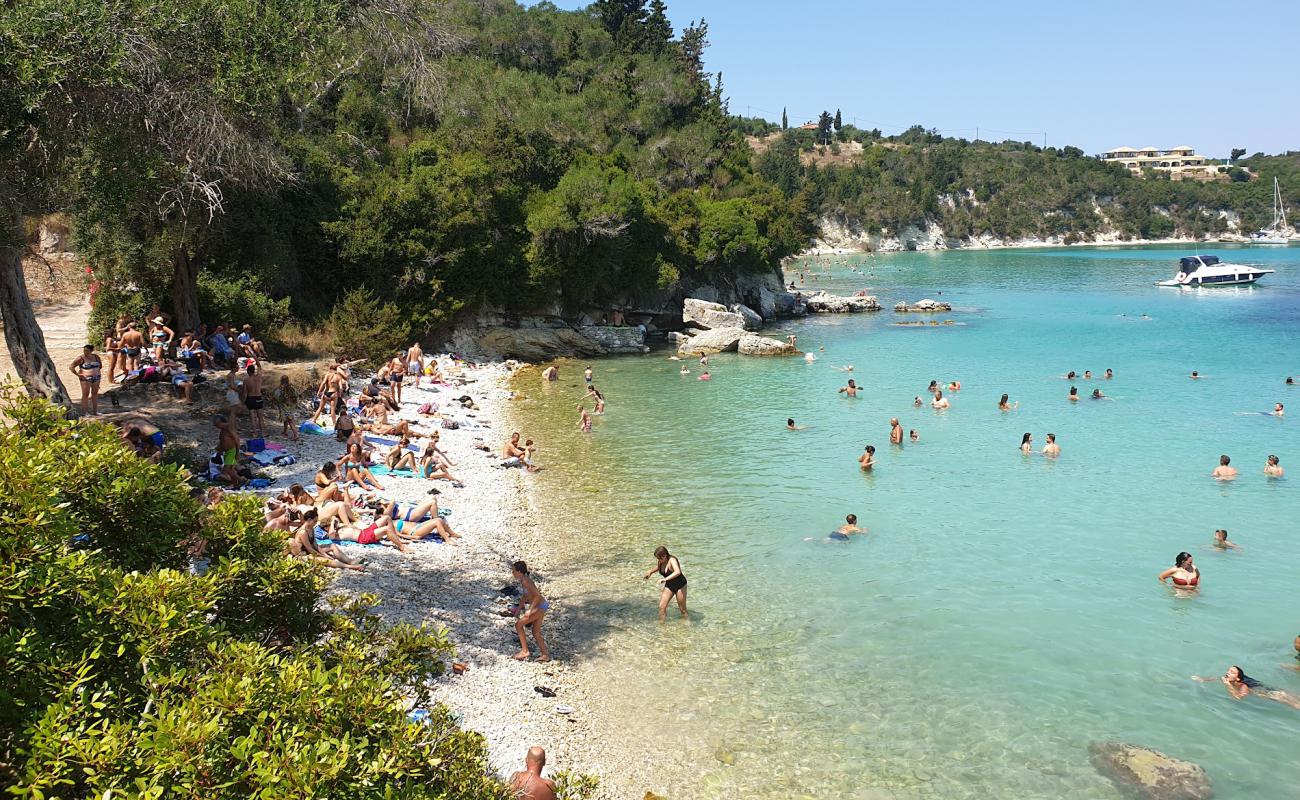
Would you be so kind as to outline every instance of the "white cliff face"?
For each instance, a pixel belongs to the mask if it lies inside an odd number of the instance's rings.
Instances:
[[[996,236],[987,232],[965,237],[949,237],[938,223],[928,220],[922,225],[910,225],[893,234],[882,229],[871,230],[840,214],[825,215],[818,222],[819,234],[801,255],[831,255],[858,252],[889,252],[955,249],[987,249],[1123,243],[1138,244],[1144,243],[1193,241],[1193,237],[1179,236],[1158,240],[1124,239],[1120,231],[1109,224],[1106,208],[1113,202],[1110,197],[1096,197],[1092,208],[1106,223],[1102,230],[1089,238],[1066,242],[1063,236],[1009,238]],[[1207,210],[1205,214],[1223,220],[1229,230],[1224,239],[1244,239],[1240,233],[1240,216],[1234,211],[1211,212]],[[941,203],[952,205],[955,198],[945,195],[940,198]],[[1168,217],[1168,209],[1156,208],[1155,213]]]

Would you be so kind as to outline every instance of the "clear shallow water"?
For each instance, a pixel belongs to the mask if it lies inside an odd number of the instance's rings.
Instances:
[[[559,387],[522,383],[525,432],[541,441],[548,514],[570,541],[568,612],[600,620],[602,638],[577,645],[604,658],[611,696],[656,711],[638,731],[680,743],[683,763],[665,766],[664,784],[678,797],[793,796],[864,798],[1118,798],[1087,761],[1090,740],[1119,740],[1148,745],[1204,765],[1224,800],[1295,796],[1300,777],[1300,712],[1260,699],[1233,702],[1220,684],[1193,683],[1190,674],[1217,675],[1234,662],[1262,681],[1300,695],[1290,644],[1300,629],[1295,480],[1263,478],[1264,456],[1275,452],[1290,471],[1300,470],[1300,392],[1282,381],[1300,368],[1300,249],[1216,248],[1205,251],[1279,269],[1260,288],[1189,291],[1159,288],[1184,248],[906,253],[847,259],[871,275],[865,279],[835,261],[814,286],[847,293],[866,284],[888,309],[896,300],[941,296],[960,310],[937,316],[962,325],[906,329],[891,323],[921,315],[822,316],[783,325],[818,362],[713,356],[710,384],[679,376],[667,353],[596,361],[596,381],[610,405],[589,436],[576,431],[581,365],[564,363]],[[655,589],[639,580],[661,542],[680,556],[690,584],[691,625],[654,623]],[[1204,572],[1199,596],[1180,597],[1154,580],[1180,550],[1191,551]],[[963,382],[946,413],[911,406],[931,379]],[[1062,458],[1024,457],[1016,448],[1024,431],[1058,435]],[[823,540],[852,511],[872,533],[846,545]],[[1069,369],[1094,371],[1094,381],[1076,380],[1081,396],[1100,386],[1113,400],[1067,402]],[[1230,454],[1243,477],[1226,486],[1208,478],[1221,452]],[[922,435],[919,444],[888,445],[888,419],[895,416]],[[845,363],[864,390],[856,401],[836,395]],[[878,447],[876,473],[863,475],[854,461],[868,442]],[[1225,555],[1208,547],[1218,526],[1245,550]],[[1002,391],[1021,403],[1014,413],[995,409]],[[1288,403],[1291,419],[1266,416],[1275,402]],[[788,415],[809,429],[785,431]]]

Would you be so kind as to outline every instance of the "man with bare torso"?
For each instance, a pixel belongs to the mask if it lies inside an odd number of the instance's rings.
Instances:
[[[897,418],[893,418],[889,421],[891,427],[889,437],[891,444],[897,445],[902,443],[903,437],[903,430],[899,421]]]
[[[343,408],[348,386],[347,380],[336,365],[326,373],[318,387],[317,394],[319,401],[316,411],[311,422],[316,423],[328,405],[330,416],[334,416],[339,408]]]
[[[218,431],[217,453],[221,459],[220,475],[229,482],[232,488],[239,488],[243,481],[237,471],[239,444],[239,437],[234,423],[224,414],[218,414],[213,419],[213,425]]]
[[[540,777],[546,762],[546,755],[543,747],[535,746],[528,750],[525,762],[525,770],[512,774],[509,787],[520,800],[556,800],[555,786],[553,781]]]
[[[125,370],[129,372],[139,368],[139,359],[144,346],[144,338],[138,327],[138,323],[132,322],[128,324],[127,329],[120,339]]]

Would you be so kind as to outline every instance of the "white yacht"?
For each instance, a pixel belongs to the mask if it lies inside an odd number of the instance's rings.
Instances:
[[[1270,245],[1286,245],[1289,241],[1288,233],[1289,229],[1286,217],[1286,211],[1282,201],[1278,179],[1274,177],[1274,198],[1273,221],[1270,226],[1251,234],[1250,239],[1251,244]]]
[[[1212,255],[1185,257],[1179,258],[1179,271],[1173,279],[1157,282],[1156,286],[1184,287],[1249,285],[1266,275],[1275,271],[1255,266],[1220,262],[1219,257]]]

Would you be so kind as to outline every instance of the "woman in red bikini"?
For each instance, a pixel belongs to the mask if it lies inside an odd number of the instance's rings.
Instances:
[[[1180,552],[1175,559],[1175,566],[1164,571],[1157,577],[1163,584],[1167,580],[1172,579],[1172,585],[1178,588],[1188,590],[1196,590],[1199,584],[1200,574],[1198,569],[1194,564],[1191,554],[1184,552]]]

